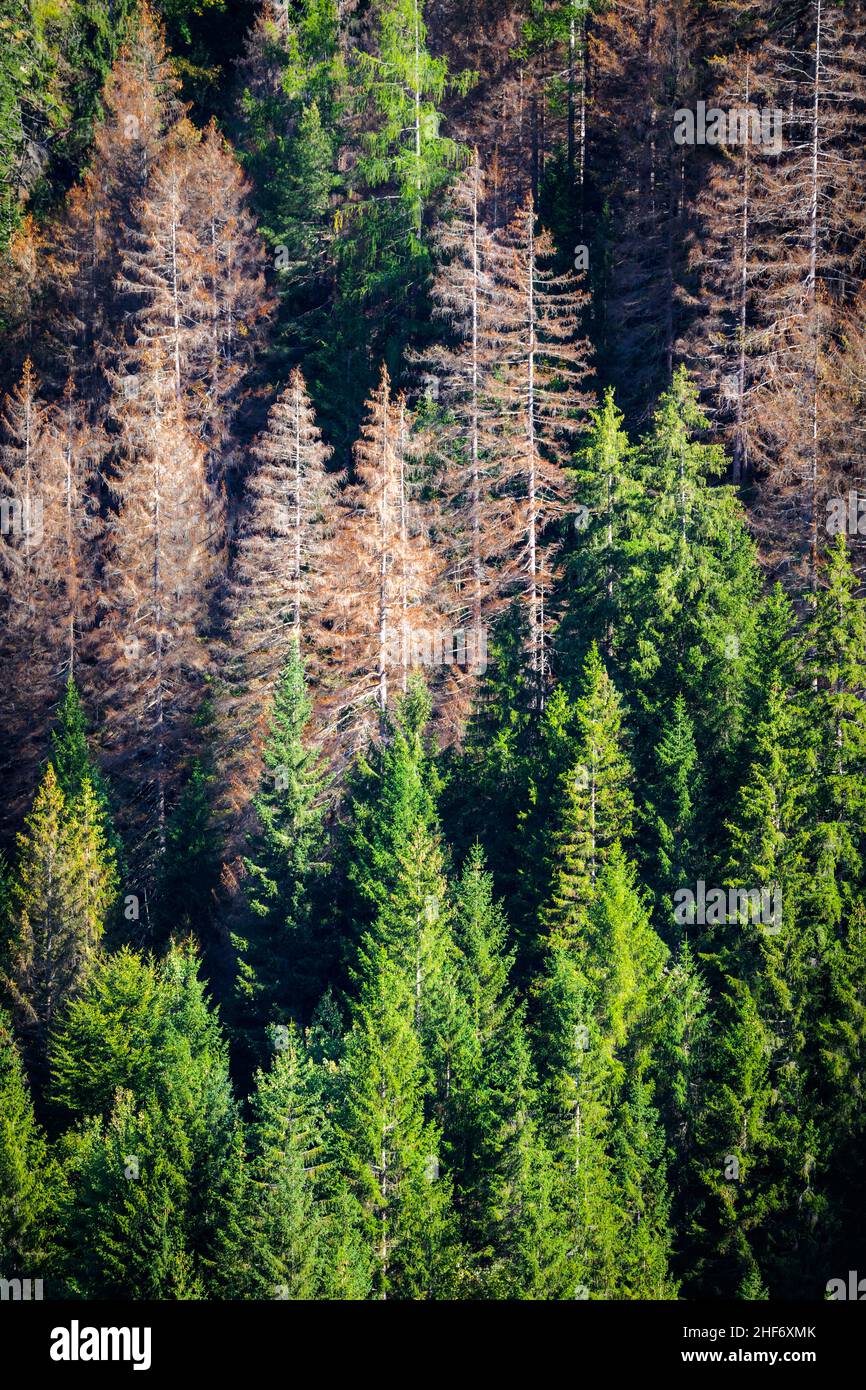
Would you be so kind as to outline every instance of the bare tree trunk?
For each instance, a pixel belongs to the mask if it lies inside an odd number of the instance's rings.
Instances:
[[[533,92],[530,105],[531,133],[531,188],[533,204],[537,204],[539,189],[539,139],[538,106],[537,94]]]
[[[575,69],[576,47],[575,22],[573,14],[569,21],[567,99],[567,164],[569,175],[569,183],[573,186],[575,179]]]
[[[480,375],[479,350],[479,288],[480,266],[478,236],[479,230],[478,207],[479,160],[476,146],[472,209],[473,225],[472,252],[471,349],[471,414],[470,418],[471,446],[471,533],[474,590],[473,601],[473,618],[477,642],[481,624],[482,596],[481,525],[481,494],[479,448],[479,397]]]
[[[163,630],[164,618],[162,599],[161,548],[161,506],[162,508],[159,440],[154,451],[153,485],[154,489],[154,547],[152,577],[154,600],[155,649],[156,666],[155,675],[155,737],[157,812],[157,846],[159,857],[163,856],[166,844],[166,796],[164,674]]]
[[[301,543],[302,531],[301,480],[301,414],[300,385],[296,381],[293,394],[295,438],[294,442],[295,501],[294,512],[294,525],[293,624],[298,638],[300,638],[301,618]]]
[[[612,474],[608,471],[606,475],[606,547],[605,586],[607,605],[607,616],[605,632],[605,653],[608,659],[612,658],[613,640],[613,595],[614,573],[612,560],[613,540],[612,491]]]
[[[72,420],[71,401],[67,398],[66,425],[66,438],[64,442],[64,500],[66,543],[66,581],[69,604],[67,635],[67,664],[69,677],[74,676],[75,662],[75,606],[69,586],[74,583],[74,573],[77,567],[74,562],[73,483],[72,479],[73,461]]]
[[[734,484],[739,484],[745,475],[748,465],[748,457],[745,424],[745,375],[749,228],[750,204],[750,180],[751,170],[749,141],[745,141],[744,149],[740,245],[741,265],[739,281],[738,364],[736,420],[736,430],[734,439],[732,480]],[[748,110],[750,99],[750,71],[747,63],[746,72],[745,103]]]
[[[387,684],[387,651],[388,629],[387,576],[388,552],[388,509],[390,504],[388,496],[388,460],[387,456],[389,403],[387,393],[382,391],[382,443],[381,460],[382,474],[379,585],[379,635],[378,658],[378,701],[380,713],[380,731],[384,735],[388,691]]]
[[[822,0],[816,0],[816,25],[814,78],[812,112],[809,222],[808,238],[809,248],[809,270],[807,280],[807,307],[810,341],[810,360],[809,379],[810,401],[809,511],[809,550],[808,573],[809,588],[813,594],[817,586],[818,518],[818,363],[817,284],[819,132],[822,23]]]
[[[180,340],[180,321],[178,275],[177,246],[177,219],[173,215],[171,226],[171,275],[172,297],[173,357],[176,398],[180,401],[181,393]]]
[[[422,220],[421,146],[421,104],[420,81],[420,0],[415,0],[414,15],[414,71],[415,75],[414,90],[414,128],[416,167],[416,184],[417,200],[416,229],[420,236]]]
[[[536,703],[540,692],[538,601],[537,572],[537,500],[536,455],[537,446],[536,431],[535,370],[536,343],[535,330],[535,257],[534,204],[531,200],[529,208],[527,290],[528,365],[526,425],[527,429],[528,503],[528,556],[527,560],[529,576],[531,668],[536,682]]]
[[[408,602],[406,564],[408,537],[405,467],[405,402],[401,400],[400,405],[398,441],[399,457],[399,507],[401,610],[401,689],[405,693],[408,687],[409,649],[408,614]]]
[[[586,18],[584,14],[580,20],[579,71],[579,154],[579,183],[581,194],[581,227],[583,214],[583,197],[585,177],[586,157],[586,115],[587,93],[586,36]]]

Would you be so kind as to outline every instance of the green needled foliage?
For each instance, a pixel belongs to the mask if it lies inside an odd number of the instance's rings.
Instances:
[[[676,889],[694,880],[692,868],[698,861],[698,852],[701,846],[700,829],[696,823],[701,796],[701,781],[693,724],[682,695],[677,695],[672,710],[663,725],[663,733],[656,750],[656,766],[651,798],[647,798],[646,812],[655,865],[653,874],[660,895],[659,920],[668,926],[670,901]]]
[[[593,644],[584,666],[584,692],[575,705],[575,757],[561,779],[556,821],[550,894],[542,916],[546,932],[563,944],[580,939],[586,915],[599,878],[616,843],[630,836],[633,801],[630,789],[631,768],[623,747],[621,700],[606,671],[597,649]]]
[[[242,1272],[236,1263],[245,1180],[242,1131],[229,1080],[226,1049],[207,1001],[193,951],[174,947],[156,977],[141,965],[156,996],[148,1013],[150,1036],[142,1019],[130,1045],[128,1030],[117,1028],[102,1046],[104,1071],[112,1070],[115,1087],[81,1095],[75,1085],[84,1068],[81,1052],[97,1028],[100,1010],[112,1018],[121,1002],[141,1020],[140,1000],[125,985],[135,958],[127,955],[125,972],[108,971],[72,1013],[59,1039],[56,1066],[58,1096],[85,1118],[64,1140],[64,1226],[67,1242],[61,1267],[68,1292],[80,1297],[179,1298],[236,1296]],[[136,1091],[122,1085],[131,1080]]]
[[[63,1111],[77,1118],[108,1114],[118,1088],[129,1092],[140,1099],[155,1086],[160,1066],[161,1041],[167,1025],[168,1003],[160,974],[154,962],[125,946],[97,962],[80,997],[70,1003],[52,1040],[50,1058],[52,1099]]]
[[[470,852],[457,889],[455,934],[460,954],[459,988],[469,1016],[461,1050],[453,1070],[453,1096],[444,1131],[445,1148],[455,1176],[455,1203],[465,1244],[472,1252],[467,1293],[477,1297],[531,1299],[551,1297],[567,1283],[568,1241],[559,1224],[555,1201],[555,1170],[535,1113],[536,1085],[533,1061],[526,1034],[524,1007],[518,1003],[508,980],[513,957],[508,951],[508,927],[501,905],[494,901],[491,876],[485,870],[483,853],[478,845]]]
[[[9,892],[8,970],[4,983],[26,1041],[28,1060],[41,1071],[49,1034],[64,1004],[79,992],[96,955],[104,926],[117,894],[117,878],[113,857],[105,838],[101,812],[91,783],[85,779],[79,800],[67,803],[50,762],[18,840],[18,854]]]
[[[567,585],[571,600],[563,610],[560,642],[581,661],[591,640],[597,641],[608,660],[612,659],[620,638],[625,606],[624,584],[636,546],[634,535],[637,506],[643,498],[643,489],[637,475],[634,449],[623,427],[623,414],[617,407],[612,389],[606,390],[601,408],[590,411],[590,428],[580,443],[571,473],[573,492],[571,523],[566,564]]]
[[[208,928],[218,871],[217,843],[211,803],[211,786],[213,778],[197,758],[167,826],[165,853],[160,869],[154,914],[160,931],[167,937],[179,938],[194,932],[200,941],[207,941],[210,934]]]
[[[817,595],[814,612],[803,633],[804,668],[812,684],[812,695],[804,694],[802,706],[809,702],[812,750],[810,807],[815,824],[815,852],[819,862],[828,866],[831,860],[838,864],[839,891],[845,892],[844,880],[862,882],[862,853],[866,799],[866,713],[862,699],[866,683],[866,606],[857,593],[858,586],[844,537],[839,535],[829,550],[823,578],[824,584]]]
[[[448,1296],[456,1291],[457,1250],[449,1174],[440,1168],[440,1135],[424,1117],[423,1102],[425,1083],[423,1060],[413,1023],[414,1001],[404,975],[390,963],[383,949],[375,946],[362,962],[363,977],[342,1067],[342,1103],[337,1124],[336,1152],[362,1210],[365,1235],[373,1269],[373,1294],[378,1297],[412,1299]]]
[[[279,1035],[279,1044],[269,1071],[257,1073],[248,1138],[249,1147],[247,1205],[242,1226],[243,1267],[248,1271],[248,1296],[300,1300],[315,1298],[354,1300],[369,1296],[372,1272],[371,1254],[365,1238],[363,1213],[344,1175],[335,1164],[332,1119],[322,1086],[322,1067],[292,1025]]]
[[[37,1279],[45,1274],[54,1241],[58,1177],[56,1163],[34,1114],[31,1098],[8,1015],[0,1011],[0,1249],[3,1254],[3,1277]]]
[[[439,107],[449,80],[447,61],[428,52],[422,0],[385,0],[379,8],[377,53],[368,57],[362,54],[362,82],[378,118],[376,132],[369,137],[361,171],[372,190],[383,185],[395,185],[414,236],[420,236],[424,207],[431,195],[448,180],[449,173],[459,162],[460,150],[454,141],[441,136]],[[421,251],[420,242],[416,242],[415,251]]]
[[[109,855],[113,860],[119,876],[123,875],[125,858],[121,840],[113,824],[109,787],[92,754],[88,737],[88,723],[77,685],[70,674],[66,684],[51,734],[51,760],[60,789],[70,807],[75,807],[86,795],[93,798]]]
[[[253,1102],[248,1194],[249,1208],[244,1222],[249,1250],[248,1263],[254,1283],[250,1295],[306,1300],[321,1293],[322,1253],[325,1235],[325,1218],[321,1202],[317,1201],[316,1168],[321,1159],[323,1118],[317,1111],[309,1076],[311,1063],[295,1030],[287,1031],[269,1072],[259,1072]]]
[[[350,856],[348,872],[356,930],[388,913],[391,897],[413,833],[420,830],[435,833],[437,819],[436,806],[438,779],[425,732],[432,707],[427,690],[417,681],[397,706],[387,737],[359,759],[350,786],[351,800],[348,845]]]
[[[264,1026],[287,1022],[293,1016],[309,1016],[319,996],[333,958],[333,947],[319,887],[325,868],[326,843],[324,794],[325,774],[316,751],[307,742],[311,706],[306,692],[302,659],[296,642],[278,680],[273,700],[259,788],[253,800],[254,827],[249,836],[244,883],[246,910],[233,941],[238,958],[233,1025],[252,1058],[264,1056]]]
[[[86,719],[76,684],[70,675],[67,682],[57,717],[57,722],[51,734],[52,761],[60,788],[66,797],[73,800],[80,795],[85,781],[93,778],[94,770],[88,747]]]
[[[281,304],[276,357],[283,367],[305,350],[305,375],[340,464],[349,462],[353,436],[372,386],[374,356],[395,368],[410,337],[427,333],[426,281],[430,272],[429,209],[464,161],[463,149],[441,130],[441,105],[447,91],[466,91],[473,75],[450,76],[447,60],[430,52],[421,0],[387,0],[372,11],[365,45],[350,42],[352,17],[332,0],[305,0],[293,8],[265,5],[251,33],[240,71],[239,138],[245,165],[256,181],[256,201],[273,255]]]

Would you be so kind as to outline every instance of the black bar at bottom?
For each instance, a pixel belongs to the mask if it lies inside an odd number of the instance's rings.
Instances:
[[[710,1302],[430,1303],[137,1303],[22,1301],[0,1301],[0,1340],[4,1363],[62,1380],[131,1374],[137,1382],[150,1375],[159,1384],[178,1375],[263,1376],[270,1381],[278,1371],[283,1384],[321,1371],[333,1376],[343,1364],[353,1378],[394,1358],[389,1377],[407,1378],[405,1335],[411,1338],[411,1363],[423,1366],[425,1380],[438,1371],[452,1383],[459,1366],[459,1383],[488,1387],[496,1362],[513,1376],[516,1356],[530,1361],[535,1382],[548,1366],[576,1384],[590,1368],[700,1378],[707,1369],[761,1371],[771,1376],[797,1366],[822,1378],[860,1365],[866,1322],[858,1302]]]

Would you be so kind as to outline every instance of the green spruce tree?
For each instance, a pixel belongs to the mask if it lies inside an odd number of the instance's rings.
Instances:
[[[382,1298],[417,1299],[444,1297],[454,1294],[457,1264],[450,1178],[440,1167],[440,1135],[424,1116],[425,1070],[413,1022],[414,1000],[404,973],[389,962],[383,948],[375,948],[363,964],[364,975],[341,1069],[342,1104],[338,1124],[337,1150],[339,1162],[362,1209],[366,1239],[374,1271],[373,1295]]]
[[[79,799],[69,806],[49,763],[18,841],[18,856],[10,892],[10,968],[4,981],[26,1041],[28,1059],[38,1067],[42,1067],[49,1034],[64,1003],[79,991],[96,954],[106,919],[117,895],[117,877],[113,857],[106,842],[102,815],[92,784],[86,779]]]
[[[58,1174],[44,1135],[35,1117],[29,1089],[13,1035],[9,1016],[0,1011],[0,1255],[3,1279],[34,1279],[43,1277],[49,1267],[55,1239],[56,1206],[58,1195]]]
[[[295,643],[275,689],[259,787],[253,802],[255,821],[244,863],[246,912],[233,940],[238,959],[235,998],[234,1027],[250,1057],[264,1056],[264,1026],[287,1022],[292,1016],[307,1017],[322,990],[333,960],[333,940],[328,931],[320,889],[326,873],[325,778],[317,751],[309,744],[310,702],[306,692],[302,659]]]
[[[633,808],[630,765],[624,747],[622,703],[596,648],[592,645],[584,667],[584,688],[576,707],[576,760],[561,779],[561,799],[554,836],[553,867],[550,894],[541,916],[545,932],[564,943],[579,939],[597,882],[616,843],[630,836]]]

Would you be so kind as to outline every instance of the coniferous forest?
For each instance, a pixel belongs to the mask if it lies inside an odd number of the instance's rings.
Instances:
[[[157,1300],[827,1300],[866,1264],[866,474],[866,3],[845,0],[0,0],[0,1277],[43,1281],[46,1298]]]

